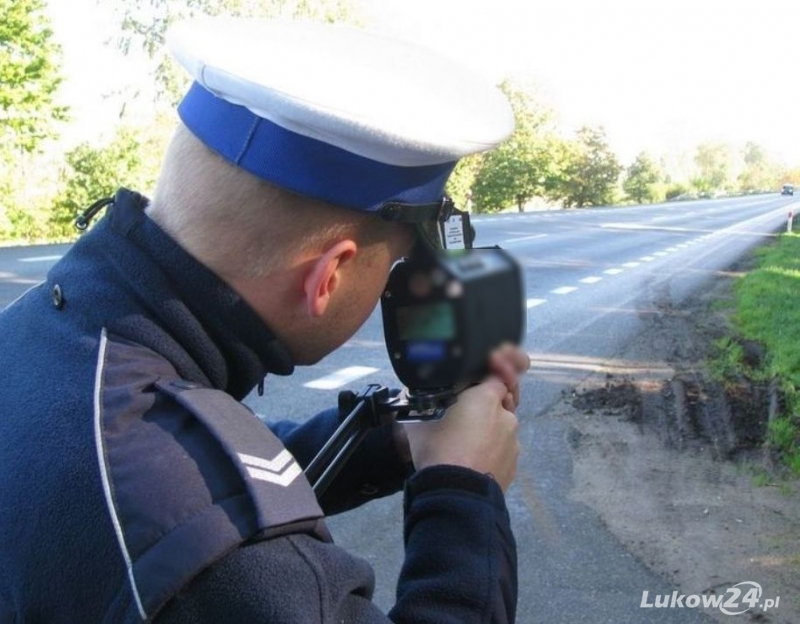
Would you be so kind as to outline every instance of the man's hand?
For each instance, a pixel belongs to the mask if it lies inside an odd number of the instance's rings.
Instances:
[[[519,375],[525,373],[530,367],[530,358],[526,352],[512,344],[504,344],[493,352],[490,356],[489,365],[490,374],[498,377],[504,382],[508,390],[508,394],[503,400],[503,406],[507,411],[515,412],[520,403]]]
[[[404,424],[412,459],[417,470],[430,466],[444,464],[461,466],[492,475],[505,492],[516,475],[516,465],[519,449],[516,435],[517,421],[514,413],[519,403],[519,374],[527,370],[530,364],[527,354],[516,347],[509,345],[496,350],[490,359],[491,374],[485,381],[460,393],[456,404],[449,408],[441,421]]]

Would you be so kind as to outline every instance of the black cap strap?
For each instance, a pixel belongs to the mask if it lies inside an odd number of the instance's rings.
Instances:
[[[455,207],[453,202],[449,197],[445,196],[439,202],[424,204],[413,204],[397,202],[389,202],[385,204],[380,208],[379,213],[380,217],[387,221],[414,224],[429,221],[437,221],[442,222],[448,219],[455,211]]]

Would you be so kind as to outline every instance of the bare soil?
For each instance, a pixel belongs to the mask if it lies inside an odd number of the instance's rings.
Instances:
[[[641,561],[676,585],[683,594],[726,594],[727,588],[744,581],[758,582],[764,590],[760,600],[780,598],[779,607],[765,612],[758,606],[739,616],[724,615],[717,608],[707,612],[717,619],[779,623],[800,623],[800,486],[782,470],[780,462],[764,444],[767,421],[780,410],[780,396],[771,385],[741,379],[725,388],[709,375],[706,363],[714,341],[730,332],[728,318],[719,303],[731,300],[731,284],[744,265],[728,273],[719,275],[710,289],[678,308],[671,306],[668,296],[649,304],[641,314],[646,329],[615,362],[614,370],[624,369],[626,374],[611,373],[595,376],[557,405],[557,415],[569,420],[569,439],[574,461],[574,497],[596,509],[607,526]],[[758,345],[746,344],[746,354],[755,365],[764,354]]]

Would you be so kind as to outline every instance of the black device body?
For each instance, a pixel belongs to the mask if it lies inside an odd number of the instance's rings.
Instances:
[[[520,344],[525,334],[524,284],[520,264],[507,252],[499,248],[478,248],[452,252],[439,252],[413,255],[393,267],[381,301],[385,340],[389,356],[397,377],[407,387],[410,398],[452,392],[458,387],[479,381],[486,374],[489,352],[506,342]]]

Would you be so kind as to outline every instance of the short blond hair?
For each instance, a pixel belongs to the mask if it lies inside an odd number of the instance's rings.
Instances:
[[[184,125],[180,123],[168,148],[149,214],[164,229],[198,259],[220,275],[260,277],[289,266],[294,258],[301,254],[324,248],[329,242],[348,237],[365,247],[386,241],[389,237],[399,234],[397,225],[388,223],[373,215],[338,207],[300,196],[279,188],[231,164],[206,147]]]

